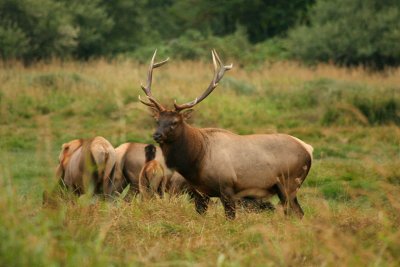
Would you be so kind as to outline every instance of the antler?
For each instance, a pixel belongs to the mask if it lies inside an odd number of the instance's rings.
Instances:
[[[170,59],[168,58],[163,61],[155,63],[154,62],[156,56],[157,50],[155,50],[149,67],[147,81],[146,87],[141,84],[142,89],[145,93],[150,102],[146,102],[141,99],[139,94],[139,101],[148,106],[152,108],[154,108],[161,112],[165,110],[165,108],[159,103],[156,100],[152,95],[151,90],[152,79],[153,69],[157,68],[165,64]]]
[[[178,105],[175,100],[174,104],[176,112],[177,111],[182,111],[180,110],[191,108],[202,101],[203,100],[217,87],[218,83],[222,78],[225,72],[226,71],[230,70],[233,66],[233,64],[227,65],[225,66],[220,59],[216,51],[213,48],[212,52],[212,56],[214,69],[214,76],[209,86],[202,95],[191,102],[186,103],[181,105]],[[218,71],[218,67],[220,68]]]

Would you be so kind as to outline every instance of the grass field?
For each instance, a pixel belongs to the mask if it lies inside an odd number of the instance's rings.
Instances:
[[[305,219],[285,218],[282,211],[257,213],[239,210],[235,221],[226,221],[221,204],[215,200],[205,216],[198,215],[186,197],[142,202],[135,198],[129,202],[118,199],[106,202],[93,198],[72,199],[55,208],[43,208],[41,204],[42,191],[54,185],[54,173],[61,144],[72,139],[102,135],[115,146],[128,141],[150,142],[154,125],[149,113],[137,100],[140,90],[140,81],[145,82],[147,67],[126,61],[97,61],[86,63],[54,62],[25,68],[18,64],[2,65],[0,72],[0,266],[286,266],[400,266],[400,69],[378,74],[358,69],[341,69],[330,66],[318,66],[311,69],[291,63],[266,64],[258,69],[247,70],[236,67],[225,75],[223,82],[205,101],[198,105],[192,123],[200,127],[221,127],[240,134],[281,132],[291,134],[314,146],[314,160],[311,171],[298,195],[305,213]],[[203,92],[212,77],[211,63],[171,61],[168,65],[154,71],[153,94],[163,103],[172,106],[173,98],[183,103],[192,100]]]

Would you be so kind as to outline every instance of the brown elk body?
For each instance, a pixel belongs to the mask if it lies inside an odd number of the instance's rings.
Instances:
[[[165,175],[164,169],[160,163],[155,159],[156,153],[156,147],[153,145],[147,145],[145,148],[145,163],[139,175],[139,189],[140,193],[143,197],[145,199],[151,198],[157,194],[162,198],[166,189],[167,179]]]
[[[166,192],[167,192],[172,196],[177,196],[186,193],[192,198],[193,196],[193,190],[194,190],[184,177],[177,172],[174,172],[173,174],[168,181],[166,185]]]
[[[115,163],[115,151],[112,145],[104,138],[99,136],[92,139],[76,139],[62,145],[62,149],[59,156],[59,164],[57,168],[56,174],[68,189],[79,195],[88,192],[92,185],[93,193],[102,193],[106,195],[111,194],[111,180],[113,175]]]
[[[122,144],[115,149],[116,153],[116,161],[115,174],[112,183],[113,191],[121,193],[128,184],[130,185],[130,189],[132,193],[137,194],[139,193],[139,181],[140,173],[145,163],[145,153],[143,152],[146,144],[140,143],[135,143],[126,143]],[[181,195],[187,193],[192,198],[194,198],[194,189],[184,177],[177,172],[172,170],[167,167],[161,148],[156,146],[156,155],[155,159],[159,162],[164,169],[165,175],[167,181],[165,191],[171,196]],[[256,202],[246,199],[241,199],[240,205],[243,206],[261,210],[270,209],[271,204],[267,202]],[[242,202],[246,200],[246,204]]]
[[[115,149],[116,153],[116,168],[115,173],[112,184],[113,188],[113,191],[122,192],[125,187],[129,184],[131,192],[135,194],[139,193],[139,181],[140,173],[145,163],[145,155],[144,150],[147,144],[137,143],[124,143]],[[155,160],[160,163],[164,169],[166,178],[168,181],[174,172],[169,169],[166,165],[160,148],[156,146],[156,155]]]
[[[154,140],[160,144],[167,166],[178,171],[200,193],[195,196],[196,209],[200,214],[206,211],[208,203],[210,197],[219,197],[224,207],[227,218],[235,218],[235,201],[241,198],[267,198],[277,193],[286,214],[293,211],[301,218],[304,214],[297,199],[296,193],[306,177],[311,167],[313,147],[296,138],[283,134],[276,134],[238,135],[222,129],[192,127],[185,120],[190,116],[191,108],[203,100],[214,90],[226,71],[233,66],[224,66],[215,51],[213,51],[214,77],[206,91],[192,102],[181,105],[175,104],[175,110],[167,110],[151,95],[151,83],[152,71],[166,62],[154,63],[155,52],[149,69],[147,86],[142,88],[146,94],[149,102],[138,99],[153,110],[157,123],[157,129],[153,135]]]

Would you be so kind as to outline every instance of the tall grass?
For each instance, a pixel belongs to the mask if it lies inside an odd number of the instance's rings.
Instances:
[[[61,144],[75,138],[103,135],[116,146],[127,141],[150,142],[154,125],[148,111],[136,100],[141,91],[138,85],[146,79],[146,66],[128,61],[97,61],[88,63],[68,62],[56,62],[26,67],[16,64],[1,66],[0,74],[0,266],[7,266],[126,266],[147,265],[180,266],[194,265],[205,266],[258,266],[291,265],[395,266],[400,264],[399,222],[400,164],[400,74],[398,68],[383,74],[370,73],[360,69],[339,69],[326,64],[310,69],[289,62],[281,62],[251,70],[236,67],[228,73],[217,89],[197,107],[192,123],[200,127],[222,127],[241,134],[282,132],[294,135],[315,146],[314,162],[310,173],[299,193],[299,199],[305,211],[304,219],[285,218],[280,209],[273,213],[252,213],[240,209],[236,221],[225,221],[220,203],[215,200],[205,216],[196,215],[192,204],[185,196],[143,203],[135,198],[128,202],[118,199],[106,202],[94,198],[90,199],[70,196],[56,207],[42,207],[41,198],[43,190],[52,188],[57,157]],[[212,76],[211,64],[196,62],[170,62],[167,66],[154,70],[153,93],[162,103],[172,106],[173,100],[185,103],[200,95],[207,86]]]

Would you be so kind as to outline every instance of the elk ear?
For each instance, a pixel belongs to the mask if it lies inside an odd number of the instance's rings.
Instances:
[[[189,120],[191,118],[192,112],[195,110],[191,109],[186,109],[188,110],[184,110],[181,114],[184,120]]]

